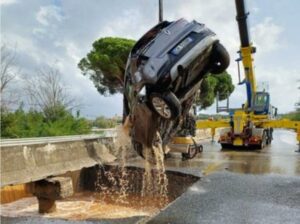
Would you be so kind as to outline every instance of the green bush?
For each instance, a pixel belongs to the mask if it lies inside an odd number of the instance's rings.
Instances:
[[[90,133],[91,128],[89,123],[86,119],[82,118],[75,118],[70,112],[66,111],[63,112],[65,113],[61,113],[62,116],[50,120],[45,118],[44,114],[41,112],[31,110],[27,112],[26,112],[21,108],[13,112],[1,110],[1,137],[10,138],[36,137],[56,136],[67,135],[85,134]]]
[[[295,121],[300,121],[300,111],[295,111],[297,112],[293,112],[286,114],[282,115],[283,118],[289,119]]]
[[[117,126],[117,121],[114,119],[110,119],[103,117],[105,116],[99,116],[101,117],[97,117],[93,122],[93,126],[95,127],[102,128],[113,128]]]

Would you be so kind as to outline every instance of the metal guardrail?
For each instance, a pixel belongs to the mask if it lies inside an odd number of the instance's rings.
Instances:
[[[63,136],[47,137],[27,138],[6,139],[1,139],[0,142],[0,146],[3,147],[12,146],[25,145],[42,144],[55,143],[59,142],[78,141],[91,139],[104,138],[112,138],[116,137],[117,133],[116,134],[116,129],[100,129],[96,130],[104,133],[102,133],[83,135],[79,135]]]

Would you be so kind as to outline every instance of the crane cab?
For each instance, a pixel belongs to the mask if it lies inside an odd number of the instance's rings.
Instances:
[[[253,110],[254,114],[261,115],[267,115],[271,113],[270,98],[270,94],[267,92],[256,92],[253,100],[252,107],[252,112]]]

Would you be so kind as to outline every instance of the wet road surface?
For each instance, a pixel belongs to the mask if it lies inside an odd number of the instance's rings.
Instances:
[[[237,223],[241,224],[250,223],[272,224],[291,223],[295,224],[300,223],[300,177],[287,177],[276,175],[245,175],[230,173],[225,171],[212,174],[203,180],[196,183],[184,194],[162,212],[148,222],[152,224],[158,223],[187,224],[203,223],[216,224],[228,224]]]
[[[203,143],[204,151],[196,156],[193,160],[181,161],[181,154],[174,154],[173,157],[166,160],[166,167],[174,167],[198,169],[204,175],[208,175],[215,172],[225,170],[236,173],[247,174],[279,174],[291,176],[300,176],[300,153],[294,152],[298,149],[295,132],[282,130],[276,130],[274,133],[274,138],[273,142],[262,150],[249,150],[241,148],[232,150],[229,149],[221,150],[221,146],[216,142],[206,141]]]
[[[295,133],[282,130],[274,132],[274,141],[272,145],[260,151],[220,150],[219,144],[207,142],[204,146],[204,152],[193,160],[183,162],[179,160],[171,159],[167,162],[168,167],[182,167],[195,170],[192,172],[203,172],[204,176],[201,180],[196,183],[181,197],[150,221],[148,223],[194,223],[273,223],[300,223],[300,154],[295,152],[297,149]]]
[[[2,218],[2,223],[106,223],[143,223],[147,221],[151,223],[244,223],[300,223],[300,153],[294,152],[298,149],[295,133],[283,130],[278,130],[274,132],[274,140],[271,145],[260,151],[234,150],[221,150],[219,144],[207,141],[203,143],[204,147],[204,151],[192,160],[182,161],[180,154],[175,154],[164,162],[168,170],[177,170],[203,177],[193,185],[181,196],[156,216],[149,219],[139,215],[125,219],[95,220],[72,221],[47,219],[39,217],[15,218]],[[141,160],[136,160],[128,161],[128,164],[143,167]]]

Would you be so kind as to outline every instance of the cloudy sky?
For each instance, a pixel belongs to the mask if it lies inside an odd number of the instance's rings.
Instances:
[[[157,0],[16,0],[1,0],[1,41],[16,49],[18,63],[23,73],[31,76],[39,67],[47,65],[57,67],[62,73],[64,81],[71,92],[82,104],[81,115],[91,118],[101,115],[110,117],[122,113],[122,95],[107,97],[100,96],[89,79],[81,74],[77,66],[78,61],[91,49],[92,42],[100,37],[115,36],[136,39],[157,23]],[[258,82],[268,82],[272,104],[278,107],[280,112],[293,111],[295,102],[300,98],[297,88],[300,84],[296,81],[300,79],[300,44],[299,14],[300,0],[247,0],[250,13],[251,38],[257,48],[255,59],[256,74]],[[183,17],[189,20],[196,20],[203,23],[216,32],[219,38],[229,51],[231,56],[232,62],[228,71],[232,76],[234,83],[238,82],[236,65],[234,61],[239,45],[238,29],[235,19],[235,11],[234,0],[164,0],[164,19],[173,20]],[[245,100],[245,86],[237,86],[235,91],[230,100],[231,107],[239,107]],[[203,112],[215,113],[215,105]]]

